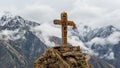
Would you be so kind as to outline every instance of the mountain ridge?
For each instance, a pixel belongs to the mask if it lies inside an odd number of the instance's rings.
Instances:
[[[48,47],[52,47],[56,45],[54,44],[61,44],[60,39],[61,41],[61,37],[57,35],[61,35],[61,32],[59,32],[61,29],[57,27],[55,27],[48,23],[46,24],[40,24],[35,22],[27,21],[29,20],[24,20],[22,17],[18,16],[11,16],[13,17],[6,20],[6,18],[0,19],[1,20],[0,23],[4,23],[4,25],[1,25],[0,28],[0,36],[3,38],[0,38],[2,40],[7,41],[7,43],[13,47],[16,50],[24,57],[27,64],[26,65],[30,67],[32,67],[34,60],[40,56]],[[113,65],[117,67],[115,68],[119,68],[120,67],[118,63],[120,58],[118,57],[119,53],[118,47],[120,47],[120,43],[119,42],[120,40],[119,29],[115,28],[115,27],[110,25],[110,26],[103,27],[94,29],[89,28],[91,27],[84,26],[82,26],[85,27],[85,31],[80,31],[84,29],[79,29],[75,31],[69,29],[68,40],[69,44],[75,45],[79,45],[82,49],[84,53],[89,54],[90,54],[89,52],[90,50],[91,54],[96,56],[100,59],[104,60]],[[13,56],[12,58],[16,57],[15,59],[11,60],[12,61],[19,61],[16,58],[20,58],[16,56],[11,52],[7,54],[9,55],[5,55],[6,56],[11,55],[9,56]],[[110,41],[112,40],[110,39],[115,39],[115,44],[113,44],[109,43],[103,45],[103,43],[104,42],[106,43],[106,39]],[[1,49],[3,48],[3,51],[7,52],[9,50],[4,47],[2,45]],[[108,59],[108,56],[113,56],[114,58],[112,59]],[[20,63],[16,64],[18,65],[17,68],[21,68],[18,64]],[[10,65],[12,65],[14,66],[10,68],[12,68],[14,67],[15,63]],[[50,29],[44,29],[41,27],[48,28]],[[83,34],[82,36],[80,32],[83,32]],[[101,41],[103,40],[103,42],[100,42],[98,41],[100,40]],[[1,50],[0,55],[1,54],[3,54]],[[50,30],[55,30],[53,31],[48,31]],[[115,62],[117,64],[112,64]],[[0,65],[2,65],[2,61],[1,63]],[[95,41],[93,40],[99,40]],[[14,17],[15,17],[17,18],[13,18]],[[15,21],[13,20],[15,19]],[[26,24],[27,22],[27,26]],[[4,43],[3,41],[2,43]],[[0,57],[1,59],[1,55]],[[13,24],[14,23],[16,24]],[[49,28],[50,27],[52,28]],[[37,29],[34,29],[35,28]],[[115,33],[116,32],[118,33]],[[88,52],[85,52],[86,51]]]

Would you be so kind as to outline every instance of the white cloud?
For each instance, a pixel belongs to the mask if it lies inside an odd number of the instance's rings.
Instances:
[[[24,8],[23,10],[19,12],[22,16],[28,19],[39,22],[40,23],[48,22],[52,21],[55,16],[55,13],[54,8],[53,10],[50,6],[46,5],[30,5],[29,7],[29,5],[25,7]],[[24,12],[23,13],[23,11],[24,11]]]
[[[55,36],[61,38],[61,29],[60,28],[56,28],[51,25],[48,23],[45,23],[41,24],[41,25],[34,28],[35,31],[40,31],[44,34],[42,35],[49,36]]]
[[[94,38],[90,41],[90,44],[96,43],[95,44],[105,45],[106,43],[105,39],[106,40],[107,39],[96,37]]]
[[[61,38],[61,29],[60,28],[56,28],[51,25],[49,23],[45,23],[41,24],[41,25],[36,27],[31,30],[35,32],[37,33],[35,33],[38,38],[40,38],[40,40],[46,44],[46,45],[52,47],[50,46],[55,46],[55,43],[50,41],[49,38],[49,37],[53,36]]]
[[[1,31],[0,32],[0,39],[5,40],[14,40],[22,38],[24,38],[24,32],[23,32],[20,34],[16,36],[14,35],[18,33],[18,30],[13,30],[15,31],[9,30],[3,30]]]
[[[120,32],[114,32],[114,33],[110,35],[107,39],[107,41],[111,43],[112,44],[118,44],[120,41]]]
[[[89,45],[98,44],[99,44],[103,46],[103,45],[110,44],[114,45],[119,43],[120,41],[120,32],[115,32],[113,33],[109,36],[105,38],[96,37],[91,40],[92,41],[87,42],[87,45],[88,43],[90,48],[91,46]]]
[[[119,12],[120,8],[119,9],[120,5],[120,1],[119,0],[113,1],[115,0],[104,0],[106,1],[102,0],[98,1],[99,0],[76,0],[75,4],[74,2],[74,6],[73,10],[70,11],[71,17],[72,15],[71,20],[72,18],[75,22],[80,23],[84,23],[93,27],[99,27],[105,25],[113,25],[119,28],[119,24],[118,26],[120,18]]]
[[[56,18],[60,18],[60,13],[65,10],[68,12],[69,18],[71,20],[76,21],[74,22],[78,24],[80,23],[84,23],[93,27],[96,27],[106,25],[113,25],[119,28],[120,28],[120,25],[118,25],[120,20],[120,1],[118,0],[98,0],[100,1],[96,0],[64,0],[66,1],[60,0],[55,1],[57,0],[50,1],[48,0],[35,0],[37,1],[32,0],[28,1],[29,0],[25,0],[15,1],[17,0],[8,1],[4,0],[4,1],[1,0],[0,3],[1,8],[0,6],[1,11],[0,12],[3,11],[9,11],[16,14],[20,15],[27,19],[28,19],[42,23],[47,22],[51,22]]]
[[[111,53],[106,54],[103,56],[102,55],[102,59],[104,57],[105,58],[110,60],[115,59],[114,54],[114,52],[109,52]]]

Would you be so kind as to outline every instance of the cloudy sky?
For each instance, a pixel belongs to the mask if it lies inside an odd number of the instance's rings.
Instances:
[[[58,18],[60,18],[60,13],[63,11],[67,11],[68,13],[69,19],[74,21],[74,22],[78,24],[81,23],[89,25],[94,27],[110,25],[114,25],[116,27],[120,28],[120,0],[0,0],[0,13],[3,13],[4,11],[8,11],[12,13],[13,14],[19,15],[26,19],[36,21],[40,23],[44,23],[47,22],[52,23],[53,19]]]

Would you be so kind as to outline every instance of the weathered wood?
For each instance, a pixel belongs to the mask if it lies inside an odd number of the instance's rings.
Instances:
[[[57,19],[54,20],[54,24],[62,25],[62,45],[67,45],[67,26],[73,26],[73,29],[77,28],[76,27],[75,23],[72,21],[68,21],[67,17],[67,13],[66,12],[62,12],[61,15],[61,20],[57,20]]]

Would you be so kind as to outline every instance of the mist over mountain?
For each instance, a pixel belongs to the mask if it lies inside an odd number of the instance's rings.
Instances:
[[[23,19],[21,16],[13,16],[9,14],[4,14],[6,15],[1,16],[0,21],[0,61],[1,68],[9,68],[4,66],[7,65],[12,68],[32,68],[33,64],[33,63],[48,47],[52,47],[56,45],[61,45],[61,28],[56,25],[51,24],[54,22],[40,24],[35,22]],[[68,43],[73,45],[80,46],[85,54],[88,54],[92,56],[96,56],[97,58],[95,59],[100,59],[99,63],[105,62],[106,63],[101,65],[105,65],[109,67],[109,63],[110,64],[116,67],[114,68],[118,68],[120,67],[119,62],[120,64],[120,57],[119,59],[120,51],[120,29],[117,28],[111,25],[107,26],[102,26],[99,28],[92,28],[87,25],[80,24],[76,26],[79,27],[75,30],[72,30],[69,26],[68,31]],[[97,61],[98,60],[94,60],[92,57],[93,61]],[[103,68],[106,66],[102,67],[102,66],[99,68]]]

